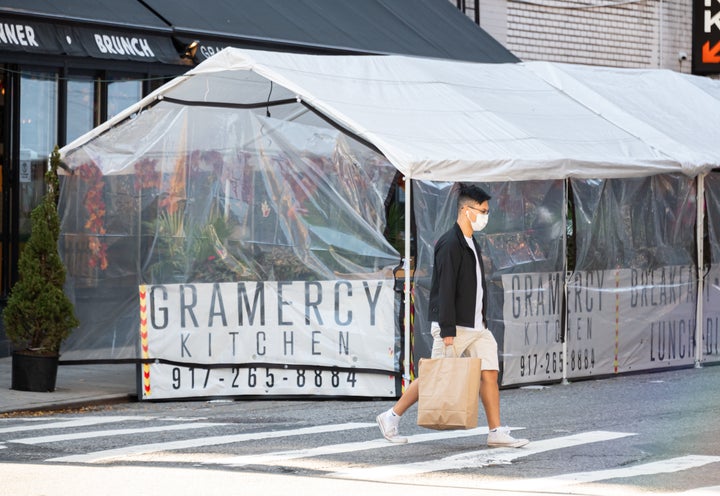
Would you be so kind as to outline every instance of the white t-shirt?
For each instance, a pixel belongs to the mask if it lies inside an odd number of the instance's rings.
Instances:
[[[482,278],[483,276],[474,243],[472,237],[465,237],[466,241],[473,252],[476,260],[476,274],[477,286],[476,299],[475,324],[473,328],[468,328],[461,326],[457,326],[458,328],[462,328],[466,330],[481,330],[484,328],[483,323],[483,293]]]

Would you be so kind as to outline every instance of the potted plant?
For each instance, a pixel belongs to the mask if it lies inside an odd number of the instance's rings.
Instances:
[[[74,306],[64,292],[66,271],[58,252],[60,224],[57,206],[59,187],[57,168],[61,160],[57,146],[51,155],[49,168],[45,175],[47,190],[41,202],[31,213],[31,235],[20,256],[19,263],[19,279],[12,288],[3,316],[6,334],[16,348],[12,358],[12,389],[28,391],[53,391],[55,386],[60,345],[79,324],[75,315]]]

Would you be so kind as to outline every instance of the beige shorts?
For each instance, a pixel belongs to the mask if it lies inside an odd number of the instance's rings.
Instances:
[[[482,358],[481,370],[499,370],[498,353],[498,348],[497,343],[491,331],[487,329],[477,330],[466,330],[462,328],[457,328],[457,334],[454,339],[453,346],[455,352],[455,356],[465,356]],[[440,326],[433,322],[431,325],[431,332],[433,339],[432,358],[439,358],[445,356],[445,347],[443,339],[440,335]]]

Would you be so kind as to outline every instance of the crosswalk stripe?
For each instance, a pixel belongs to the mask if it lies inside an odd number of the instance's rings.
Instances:
[[[716,496],[720,495],[720,485],[716,486],[711,486],[696,488],[686,491],[679,493],[677,493],[673,496]]]
[[[207,464],[218,464],[232,466],[257,465],[268,465],[295,459],[354,452],[373,449],[389,448],[402,446],[402,444],[393,444],[384,439],[374,439],[376,440],[321,446],[313,448],[277,452],[255,455],[246,455],[213,459],[203,462]],[[418,443],[446,439],[485,435],[488,431],[487,427],[473,429],[452,431],[434,432],[408,436],[408,443]]]
[[[468,452],[443,458],[411,463],[381,466],[352,468],[330,474],[330,477],[370,480],[382,480],[415,475],[430,472],[442,471],[511,463],[513,460],[542,452],[597,442],[611,440],[634,435],[630,433],[599,431],[593,431],[533,442],[522,448],[494,448]]]
[[[85,439],[125,435],[131,435],[158,432],[195,429],[225,425],[220,423],[188,423],[186,424],[178,424],[140,428],[136,428],[105,430],[63,434],[59,435],[43,436],[5,440],[8,442],[34,445],[73,440]]]
[[[720,457],[716,456],[688,455],[659,461],[614,469],[564,474],[553,477],[489,482],[482,486],[491,489],[520,491],[525,490],[549,491],[575,484],[594,482],[611,479],[676,472],[702,466],[707,464],[720,462]]]
[[[306,435],[372,427],[375,423],[347,423],[330,425],[316,426],[291,430],[264,432],[217,436],[167,442],[136,445],[84,454],[59,457],[46,460],[56,462],[76,462],[93,463],[115,458],[169,450],[188,449],[207,446],[213,446],[232,443],[285,437]]]
[[[77,419],[38,424],[34,422],[30,424],[4,428],[0,428],[0,434],[38,430],[62,429],[78,427],[84,427],[108,423],[128,421],[144,421],[152,419],[154,417],[122,416],[94,416],[92,417],[85,417]]]

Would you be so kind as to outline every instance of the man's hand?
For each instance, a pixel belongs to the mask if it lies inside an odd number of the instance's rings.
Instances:
[[[443,342],[445,346],[452,346],[454,341],[454,336],[446,336],[444,337],[443,338]]]

